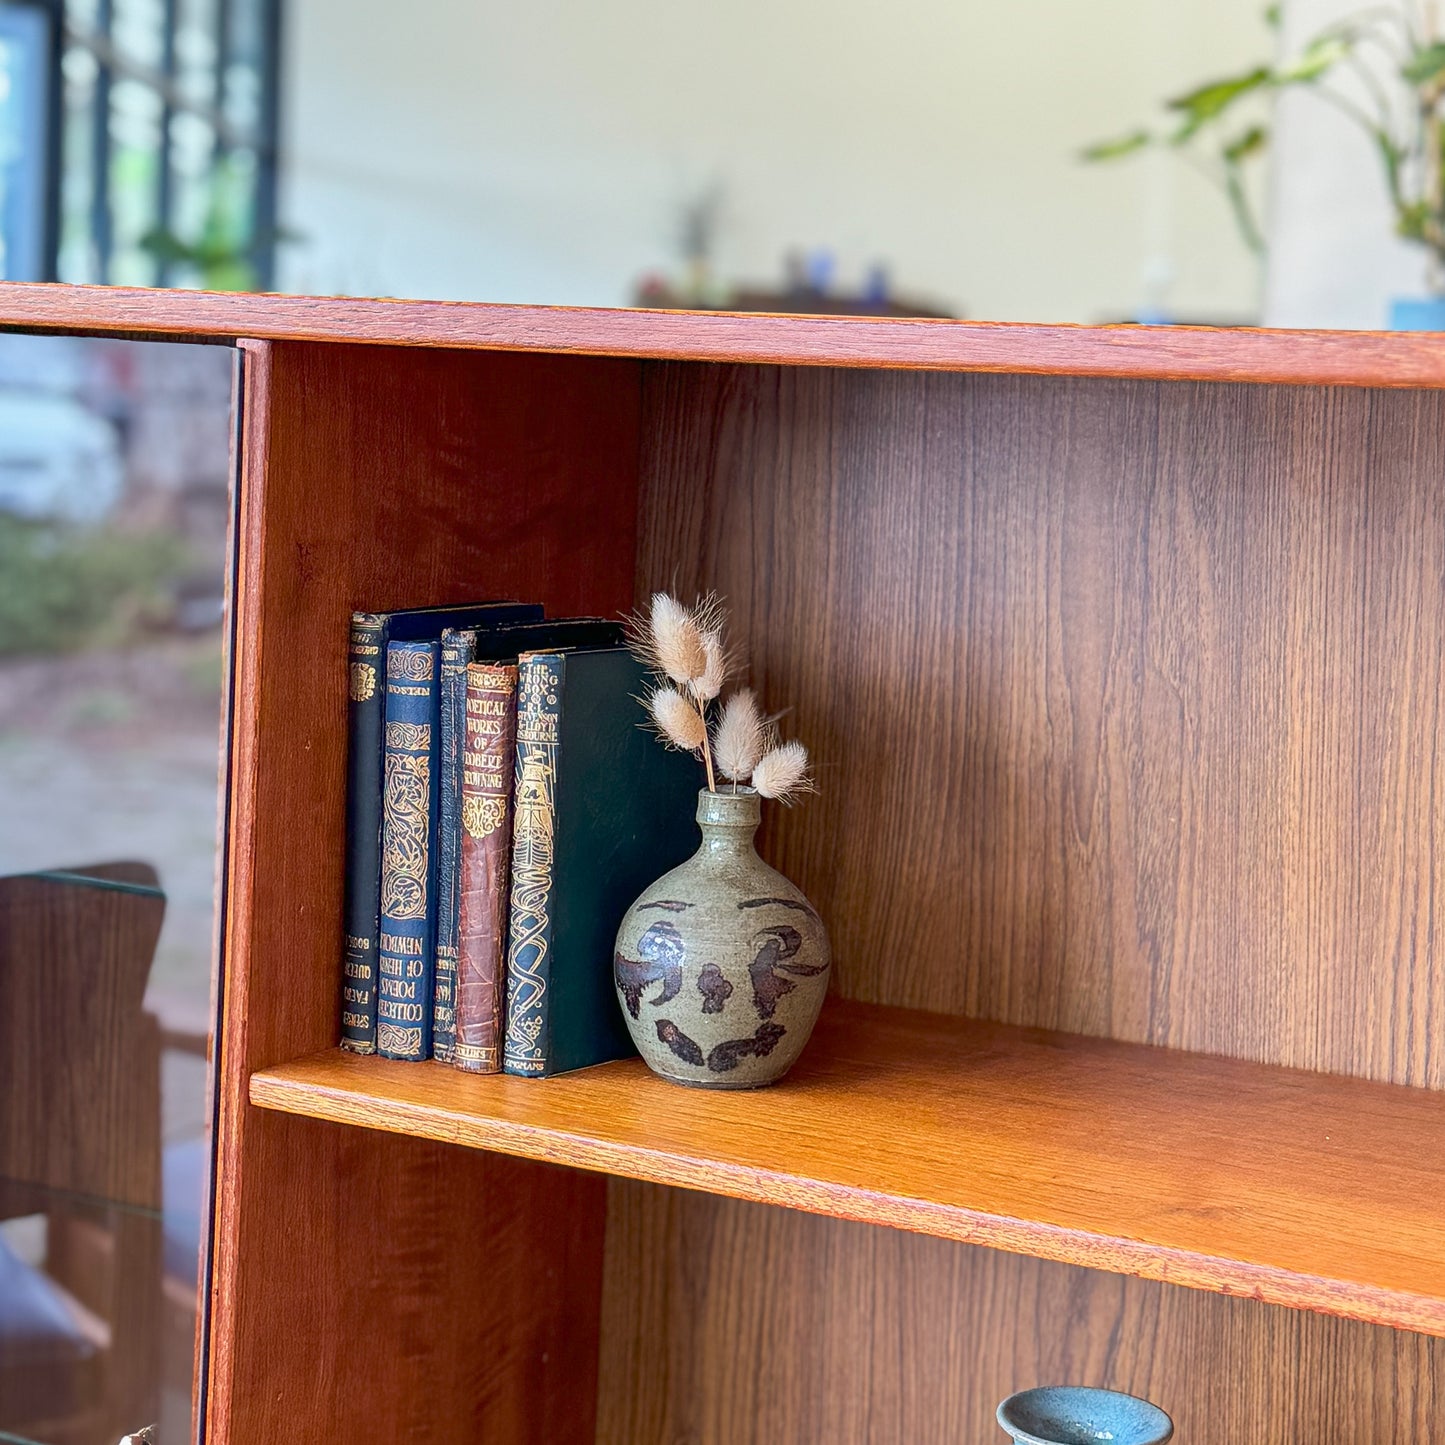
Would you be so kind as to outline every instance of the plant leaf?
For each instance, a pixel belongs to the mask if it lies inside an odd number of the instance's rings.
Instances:
[[[1081,152],[1081,159],[1090,162],[1113,160],[1133,153],[1149,145],[1152,139],[1148,131],[1137,130],[1126,135],[1093,144]]]
[[[1401,69],[1401,77],[1414,84],[1423,84],[1439,76],[1445,69],[1445,41],[1436,41],[1428,45],[1418,48]]]
[[[1309,43],[1295,62],[1275,72],[1274,83],[1281,85],[1296,83],[1308,83],[1317,79],[1350,54],[1352,47],[1351,42],[1341,35],[1319,36]]]
[[[1264,149],[1268,141],[1268,133],[1264,126],[1256,125],[1248,129],[1231,142],[1224,146],[1222,153],[1227,162],[1235,164]]]
[[[1282,4],[1278,3],[1268,4],[1263,12],[1264,23],[1271,29],[1279,29],[1282,22]]]
[[[1416,240],[1422,239],[1430,215],[1427,201],[1420,200],[1398,207],[1396,231],[1401,238]]]
[[[1260,66],[1240,75],[1205,83],[1194,90],[1165,102],[1169,109],[1182,112],[1197,123],[1216,117],[1240,97],[1263,87],[1271,82],[1272,74],[1268,67]]]

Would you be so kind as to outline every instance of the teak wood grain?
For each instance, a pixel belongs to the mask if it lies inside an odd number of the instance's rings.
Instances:
[[[618,1179],[610,1184],[597,1445],[687,1441],[700,1445],[988,1445],[1002,1438],[993,1417],[996,1402],[1023,1385],[1063,1381],[1131,1391],[1167,1405],[1182,1445],[1298,1445],[1328,1441],[1407,1441],[1427,1445],[1443,1438],[1438,1396],[1445,1341],[1398,1331],[872,1227]],[[1132,1181],[1121,1172],[1113,1186],[1126,1194]]]
[[[65,331],[159,339],[325,341],[413,347],[530,351],[677,360],[766,362],[805,366],[952,370],[1382,387],[1445,387],[1445,336],[1429,334],[1271,330],[1240,328],[1048,325],[913,319],[675,312],[276,295],[265,296],[0,282],[0,330]]]
[[[620,609],[631,596],[638,413],[637,369],[632,363],[254,344],[246,349],[229,800],[218,1152],[207,1439],[214,1445],[363,1438],[457,1445],[477,1439],[586,1441],[592,1434],[604,1201],[603,1182],[285,1119],[251,1109],[245,1091],[252,1070],[337,1040],[347,624],[350,610],[512,595],[538,599],[561,612]],[[540,1258],[554,1261],[559,1278],[538,1272]]]
[[[731,601],[763,700],[814,752],[820,793],[764,822],[764,853],[807,892],[830,924],[836,987],[849,997],[1445,1088],[1445,995],[1439,923],[1445,873],[1445,397],[1427,393],[666,365],[646,369],[639,588],[717,589]]]
[[[737,317],[0,286],[0,327],[213,339],[251,336],[243,452],[209,1440],[585,1440],[596,1427],[599,1440],[856,1440],[986,1438],[996,1395],[1050,1377],[1121,1383],[1162,1398],[1198,1440],[1316,1439],[1333,1420],[1404,1438],[1433,1438],[1434,1341],[906,1233],[601,1177],[252,1107],[249,1079],[335,1042],[344,724],[341,696],[319,682],[342,662],[346,610],[514,591],[564,611],[612,612],[654,584],[718,585],[733,598],[763,692],[819,754],[823,793],[771,826],[763,847],[825,906],[842,994],[1441,1088],[1445,994],[1434,985],[1441,829],[1442,415],[1445,339],[1431,337]],[[1073,1134],[1047,1131],[1091,1182],[1081,1201],[1057,1179],[1033,1181],[1095,1212],[1074,1235],[1114,1231],[1156,1273],[1242,1255],[1250,1289],[1365,1314],[1436,1328],[1438,1253],[1403,1278],[1405,1245],[1427,1230],[1436,1200],[1405,1191],[1372,1224],[1367,1142],[1314,1139],[1302,1122],[1289,1157],[1316,1170],[1291,1181],[1239,1143],[1236,1210],[1190,1203],[1156,1235],[1130,1234],[1099,1179],[1112,1165],[1085,1109]],[[1200,1159],[1209,1141],[1176,1117],[1158,1125],[1180,1152],[1144,1160]],[[1431,1173],[1423,1115],[1395,1169]],[[1024,1203],[1012,1223],[1065,1237],[1073,1226]],[[1310,1240],[1306,1205],[1343,1221],[1339,1238]],[[695,1141],[683,1164],[716,1173],[717,1157]],[[788,1124],[787,1088],[754,1103]],[[1160,1069],[1245,1068],[1165,1056]],[[1211,1095],[1194,1111],[1206,1122],[1231,1108]],[[613,1196],[603,1290],[604,1192]],[[395,1100],[370,1098],[396,1129]]]
[[[413,1066],[328,1052],[252,1076],[251,1101],[271,1108],[867,1222],[1445,1335],[1445,1243],[1437,1213],[1445,1177],[1435,1146],[1445,1129],[1445,1095],[1083,1037],[1022,1030],[834,1000],[806,1053],[782,1088],[754,1093],[685,1092],[656,1079],[635,1059],[547,1081],[462,1077],[442,1066]]]

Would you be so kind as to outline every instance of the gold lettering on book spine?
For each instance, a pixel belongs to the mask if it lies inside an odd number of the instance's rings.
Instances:
[[[547,957],[550,944],[550,899],[553,876],[553,850],[555,830],[555,776],[558,673],[549,667],[524,668],[518,708],[517,781],[513,827],[511,916],[508,958],[508,993],[506,1055],[509,1062],[540,1071],[542,1063],[539,1041],[543,1026]]]
[[[427,849],[430,814],[430,757],[390,751],[385,756],[381,914],[395,919],[418,919],[426,917]],[[407,723],[388,725],[388,742],[393,727],[413,727]],[[419,730],[429,734],[429,728],[423,727]]]

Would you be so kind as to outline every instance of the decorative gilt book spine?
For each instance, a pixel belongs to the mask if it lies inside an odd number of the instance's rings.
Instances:
[[[548,998],[554,879],[555,795],[558,729],[566,654],[524,654],[519,661],[510,917],[507,969],[507,1002],[504,1069],[508,1074],[541,1075],[547,1072],[550,1039]]]
[[[437,913],[432,1029],[432,1055],[441,1062],[455,1062],[458,947],[462,744],[467,666],[475,650],[476,634],[462,629],[448,629],[442,632],[440,648],[439,771],[439,823],[435,841]]]
[[[501,1035],[505,995],[516,724],[517,666],[473,663],[466,668],[464,749],[462,763],[460,912],[455,1064],[466,1071],[493,1074],[501,1070]]]
[[[354,613],[351,618],[348,661],[349,729],[345,843],[343,985],[341,1011],[341,1047],[362,1054],[375,1053],[379,928],[381,801],[382,784],[386,618],[372,614]]]
[[[384,1057],[421,1061],[429,1056],[434,972],[435,892],[429,863],[437,807],[435,718],[437,714],[439,646],[434,642],[390,642],[387,651],[386,719],[380,920],[380,986],[377,1019],[377,1050]]]

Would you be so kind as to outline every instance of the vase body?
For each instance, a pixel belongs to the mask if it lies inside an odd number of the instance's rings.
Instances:
[[[1096,1445],[1096,1441],[1117,1445],[1163,1445],[1173,1437],[1173,1424],[1169,1416],[1155,1404],[1138,1397],[1106,1389],[1074,1386],[1048,1386],[1023,1391],[1006,1398],[998,1407],[996,1419],[1017,1445]]]
[[[694,1087],[729,1089],[752,1088],[772,1083],[786,1073],[806,1045],[826,993],[830,963],[829,944],[820,918],[800,890],[758,856],[753,841],[760,818],[760,799],[750,788],[736,792],[700,792],[697,815],[703,842],[694,856],[656,881],[634,902],[621,923],[614,956],[614,981],[630,1034],[650,1069],[671,1081]]]

